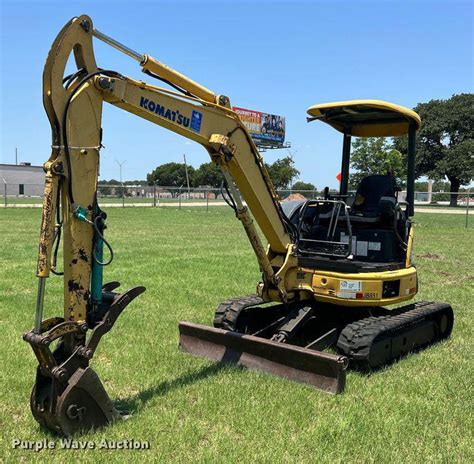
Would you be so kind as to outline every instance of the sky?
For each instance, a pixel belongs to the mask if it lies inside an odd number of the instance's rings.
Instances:
[[[90,15],[97,29],[140,52],[150,54],[219,94],[229,95],[232,105],[285,116],[286,120],[286,137],[301,180],[311,182],[319,188],[337,186],[336,176],[340,169],[342,135],[327,126],[317,122],[306,124],[306,108],[317,103],[353,99],[382,99],[412,108],[419,102],[447,98],[454,94],[473,91],[473,2],[408,0],[338,1],[174,1],[22,1],[0,0],[1,30],[0,74],[1,126],[0,163],[15,163],[15,147],[18,147],[18,160],[40,165],[49,158],[51,141],[50,126],[42,106],[42,71],[47,54],[56,35],[69,19],[84,13]],[[103,116],[104,148],[101,152],[101,179],[119,178],[119,162],[123,162],[123,180],[144,179],[157,165],[172,161],[181,162],[185,153],[188,163],[196,167],[209,160],[207,152],[199,145],[106,103]],[[95,39],[96,60],[101,67],[156,84],[154,80],[144,75],[135,61]],[[262,155],[270,163],[288,154],[288,150],[269,150]]]

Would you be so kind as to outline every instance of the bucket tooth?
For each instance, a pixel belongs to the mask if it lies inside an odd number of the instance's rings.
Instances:
[[[295,381],[307,384],[329,393],[336,394],[344,390],[348,359],[344,356],[330,354],[283,343],[276,342],[253,336],[187,322],[179,322],[180,350],[191,354],[208,358],[220,362],[233,364],[251,369],[258,370]]]

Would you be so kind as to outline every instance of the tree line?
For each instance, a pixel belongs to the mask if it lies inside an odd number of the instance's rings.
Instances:
[[[462,185],[468,185],[474,178],[474,94],[462,93],[445,100],[440,99],[418,104],[414,109],[421,117],[422,123],[416,139],[416,166],[415,171],[416,177],[426,176],[435,181],[433,190],[450,190],[450,206],[457,206],[457,197]],[[402,188],[405,184],[406,175],[407,137],[396,137],[391,140],[380,138],[359,138],[354,141],[352,146],[351,167],[353,171],[350,175],[350,187],[355,188],[360,180],[367,175],[393,173]]]
[[[315,186],[313,184],[301,181],[293,183],[294,179],[301,173],[296,169],[292,156],[287,156],[278,160],[271,164],[265,164],[275,188],[279,190],[284,189],[315,190]],[[187,187],[186,166],[182,163],[171,162],[157,166],[152,172],[147,175],[147,184],[154,185],[176,187]],[[222,184],[222,174],[220,168],[212,162],[202,164],[196,169],[191,166],[187,165],[187,174],[189,178],[190,187],[205,187],[220,188]]]

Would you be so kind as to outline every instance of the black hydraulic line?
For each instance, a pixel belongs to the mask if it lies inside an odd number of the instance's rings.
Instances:
[[[51,272],[55,275],[60,276],[64,275],[64,272],[59,272],[55,270],[57,263],[57,258],[59,247],[61,240],[61,238],[62,224],[59,226],[57,226],[53,240],[53,244],[54,248],[52,260],[51,265]]]
[[[182,93],[187,96],[194,98],[198,98],[193,94],[186,90],[171,82],[148,70],[143,70],[143,74],[144,73],[152,77],[165,83],[181,93]]]
[[[65,88],[67,89],[76,78],[85,72],[86,72],[85,68],[80,68],[79,70],[63,78],[62,82]]]
[[[223,180],[221,186],[221,193],[224,200],[234,211],[236,214],[237,212],[237,207],[233,198],[229,191],[227,182],[223,177]],[[228,198],[224,195],[224,193],[223,188],[224,188],[227,194]]]
[[[114,253],[112,248],[108,241],[106,240],[99,227],[97,223],[99,221],[97,220],[102,220],[102,218],[99,214],[94,220],[91,225],[93,225],[95,230],[99,237],[107,247],[108,248],[110,253],[110,257],[108,261],[104,262],[101,262],[97,257],[95,253],[95,248],[94,246],[93,253],[93,257],[96,263],[100,266],[105,266],[110,265],[114,258]]]
[[[53,239],[53,252],[51,264],[51,271],[54,275],[61,276],[65,273],[56,271],[58,253],[61,240],[62,232],[63,221],[62,216],[61,201],[62,183],[62,178],[60,178],[58,184],[58,188],[56,202],[56,224],[55,233]],[[86,71],[84,67],[76,71],[76,72],[64,77],[62,82],[67,90],[75,79]]]
[[[54,274],[59,276],[64,275],[64,272],[59,272],[55,270],[57,263],[57,257],[61,240],[61,236],[63,221],[61,215],[62,212],[61,207],[61,198],[62,182],[62,178],[59,179],[58,188],[56,202],[56,227],[55,234],[53,240],[53,253],[51,265],[51,272]]]
[[[61,196],[62,182],[60,178],[59,182],[56,203],[56,227],[55,234],[53,240],[53,253],[51,265],[51,272],[56,275],[61,276],[65,273],[56,271],[57,259],[60,243],[61,242],[62,228],[63,223],[61,215]],[[68,89],[75,79],[86,72],[85,68],[79,68],[76,72],[64,77],[62,82],[66,90]]]

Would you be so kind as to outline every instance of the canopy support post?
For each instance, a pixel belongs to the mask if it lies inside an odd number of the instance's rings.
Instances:
[[[349,165],[350,163],[351,141],[351,134],[347,132],[344,132],[343,145],[343,149],[341,169],[340,194],[340,197],[347,196],[348,192]]]
[[[406,200],[408,204],[408,216],[414,216],[414,194],[415,172],[415,157],[416,135],[416,128],[414,124],[410,124],[409,127],[408,136],[407,171],[407,196]]]

